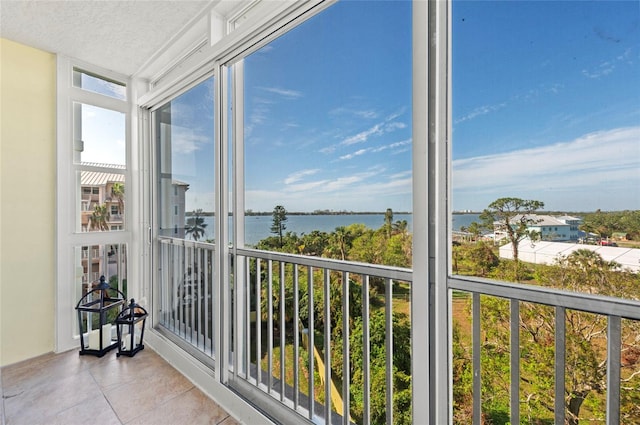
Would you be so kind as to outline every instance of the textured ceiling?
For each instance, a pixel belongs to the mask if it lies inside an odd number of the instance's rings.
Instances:
[[[162,47],[193,18],[200,15],[211,1],[174,0],[170,1],[133,0],[127,1],[101,0],[62,1],[40,0],[0,0],[0,36],[24,44],[54,53],[59,53],[127,75],[133,75]]]

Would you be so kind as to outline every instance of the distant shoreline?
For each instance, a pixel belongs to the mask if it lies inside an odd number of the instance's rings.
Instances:
[[[291,212],[287,211],[287,216],[310,216],[314,215],[319,216],[352,215],[384,215],[387,211],[378,212],[366,211],[362,212],[352,211],[325,211],[303,212]],[[274,212],[247,212],[244,216],[271,216]],[[463,211],[465,212],[455,211],[452,215],[479,214],[482,212]],[[393,215],[412,215],[412,212],[402,211],[393,211]],[[216,215],[212,212],[201,212],[200,216],[211,216]],[[195,212],[189,211],[184,214],[187,216],[193,216]],[[232,216],[233,212],[228,215]]]
[[[287,211],[287,216],[324,216],[347,215],[384,215],[387,211],[318,211],[308,212],[292,211],[294,212]],[[552,216],[557,215],[566,215],[581,216],[589,214],[593,214],[596,212],[572,212],[550,211],[539,211],[538,213]],[[274,213],[271,211],[258,212],[251,211],[245,212],[245,216],[270,216]],[[451,215],[478,215],[482,213],[482,211],[468,211],[453,211]],[[412,212],[404,211],[393,211],[393,215],[412,215]],[[215,216],[213,212],[203,212],[200,213],[201,216]],[[624,210],[622,211],[601,211],[604,213],[611,213],[629,211],[635,211],[633,210]],[[184,215],[188,217],[194,215],[194,211],[186,211]],[[233,213],[229,213],[229,216],[233,216]]]
[[[325,216],[348,215],[384,215],[386,211],[378,212],[366,211],[362,212],[350,211],[325,211],[303,212],[295,212],[287,211],[286,216]],[[245,216],[270,216],[274,213],[272,211],[264,212],[255,212],[245,212]],[[412,212],[398,211],[393,211],[393,215],[412,215]],[[211,216],[216,215],[212,212],[206,212],[202,211],[199,216]],[[195,212],[191,211],[186,211],[185,216],[193,216]],[[229,216],[233,216],[233,213],[229,213]]]

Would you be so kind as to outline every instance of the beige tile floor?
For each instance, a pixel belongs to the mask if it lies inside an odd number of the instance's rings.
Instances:
[[[0,411],[1,425],[48,425],[52,424],[77,425],[89,424],[96,425],[182,425],[205,424],[235,425],[239,423],[152,350],[146,348],[132,357],[117,357],[114,351],[101,358],[90,356],[79,356],[77,349],[61,354],[48,354],[0,369],[0,393],[2,400]]]

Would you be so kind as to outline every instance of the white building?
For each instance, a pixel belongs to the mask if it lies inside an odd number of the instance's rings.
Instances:
[[[518,254],[519,260],[531,263],[540,264],[552,264],[562,257],[566,257],[576,250],[585,249],[593,251],[597,253],[606,261],[612,261],[621,265],[622,269],[626,269],[635,272],[640,272],[640,249],[570,243],[555,242],[549,241],[541,241],[532,243],[529,239],[523,239],[518,246]],[[508,243],[499,248],[499,254],[501,258],[508,259],[513,259],[512,243]]]
[[[531,223],[528,227],[528,231],[532,232],[536,232],[540,235],[540,239],[544,241],[578,241],[579,237],[579,231],[578,227],[581,222],[580,218],[569,216],[558,216],[531,214],[525,218]],[[504,225],[503,221],[495,221],[494,226],[495,241],[500,240],[506,237],[506,233],[503,229]],[[522,219],[523,215],[517,215],[510,221],[517,224]]]

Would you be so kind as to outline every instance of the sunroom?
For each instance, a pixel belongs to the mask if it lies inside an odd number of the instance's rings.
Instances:
[[[471,238],[470,226],[496,197],[525,214],[522,198],[564,214],[600,210],[636,210],[640,200],[640,93],[638,7],[615,1],[607,8],[598,2],[336,1],[199,1],[1,2],[2,112],[0,338],[3,424],[32,422],[34,417],[15,411],[21,397],[15,371],[48,366],[52,358],[72,370],[88,367],[104,379],[106,401],[119,387],[107,377],[140,371],[138,389],[157,371],[174,370],[205,395],[189,414],[218,406],[226,413],[213,420],[218,423],[590,423],[640,423],[640,307],[637,274],[589,259],[559,258],[555,268],[535,269],[522,261],[496,263],[491,244],[474,241],[462,248],[455,237]],[[74,356],[81,342],[75,305],[102,277],[148,310],[143,350],[132,358]],[[103,423],[154,423],[163,419],[150,411],[141,415],[117,413]],[[44,422],[83,422],[71,409],[39,418]]]

